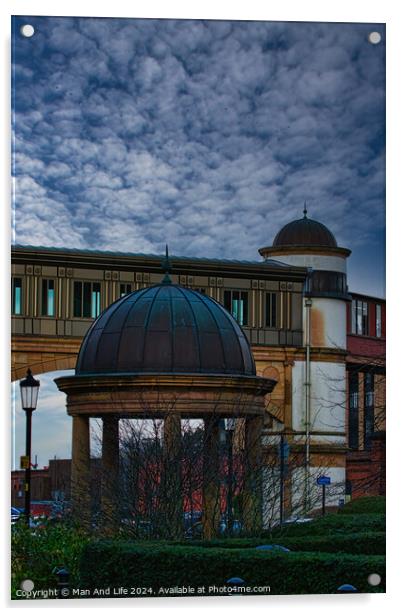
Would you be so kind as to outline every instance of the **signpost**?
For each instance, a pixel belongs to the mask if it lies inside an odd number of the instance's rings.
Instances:
[[[317,485],[321,485],[322,487],[322,515],[325,515],[326,497],[326,486],[331,484],[331,478],[327,476],[321,476],[317,478]]]
[[[23,469],[28,469],[29,467],[30,462],[29,460],[29,456],[23,455],[21,455],[20,458],[20,468]]]

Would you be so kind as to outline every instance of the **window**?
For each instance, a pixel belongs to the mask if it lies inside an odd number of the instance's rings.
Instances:
[[[369,335],[368,318],[368,306],[367,302],[360,300],[352,300],[351,305],[351,333],[359,335]]]
[[[206,293],[206,288],[202,287],[191,287],[192,290],[205,295]]]
[[[240,291],[224,291],[224,306],[232,315],[236,319],[240,325],[248,325],[248,293]]]
[[[277,328],[277,314],[278,298],[278,294],[273,292],[266,293],[265,314],[265,326],[269,328]]]
[[[12,314],[17,315],[22,315],[22,278],[12,278]]]
[[[306,291],[312,293],[344,294],[347,292],[346,275],[339,272],[320,270],[316,270],[311,273],[306,282]]]
[[[74,317],[95,318],[100,315],[100,283],[88,282],[74,281]]]
[[[121,283],[120,286],[120,297],[122,297],[132,292],[132,288],[131,284]]]
[[[382,325],[381,310],[381,306],[380,304],[376,304],[376,334],[377,338],[382,336]]]
[[[374,431],[374,375],[371,373],[366,373],[364,377],[364,449],[371,449],[371,437]]]
[[[359,381],[357,372],[349,373],[349,430],[348,428],[349,446],[352,449],[358,449],[359,443]]]
[[[55,316],[55,284],[54,280],[48,279],[42,279],[42,316]]]

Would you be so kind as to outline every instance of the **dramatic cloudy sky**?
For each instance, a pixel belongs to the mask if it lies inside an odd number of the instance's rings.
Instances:
[[[166,242],[176,255],[258,259],[257,248],[270,243],[283,224],[302,215],[303,204],[306,199],[310,216],[327,224],[340,244],[353,250],[349,263],[349,285],[352,290],[378,295],[385,294],[384,274],[385,190],[384,182],[385,28],[378,24],[341,24],[20,17],[14,19],[13,52],[15,215],[14,242],[21,244],[161,253]],[[36,28],[33,38],[23,38],[19,28],[27,22]],[[367,36],[374,30],[383,38],[378,45],[371,44]]]

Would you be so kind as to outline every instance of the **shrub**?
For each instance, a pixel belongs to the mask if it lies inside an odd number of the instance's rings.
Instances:
[[[381,496],[375,496],[371,497],[363,497],[353,500],[352,500],[343,507],[339,509],[338,513],[350,515],[351,514],[385,514],[386,510],[386,501],[385,497]]]
[[[155,596],[165,596],[161,589],[172,589],[166,594],[181,595],[177,588],[190,586],[194,588],[205,587],[205,594],[211,594],[210,587],[220,588],[233,576],[244,578],[247,586],[269,586],[272,594],[305,594],[334,593],[339,586],[346,583],[352,584],[361,592],[385,592],[385,558],[381,556],[368,556],[343,554],[295,553],[264,552],[253,549],[224,549],[162,544],[150,546],[116,541],[102,541],[87,545],[82,554],[80,570],[81,586],[86,589],[124,587],[129,588],[151,588]],[[383,578],[381,584],[374,588],[368,585],[367,576],[375,571]],[[222,591],[215,594],[228,594]]]
[[[260,535],[264,537],[275,538],[286,536],[287,537],[293,537],[342,534],[360,532],[385,532],[385,515],[381,514],[365,514],[347,515],[329,514],[307,523],[286,525],[276,528],[271,531],[265,531]]]
[[[12,587],[12,598],[15,598],[15,591],[20,588],[21,583],[25,578],[33,581],[36,588],[55,588],[58,579],[53,572],[55,567],[66,567],[69,571],[72,584],[78,584],[78,577],[79,561],[82,549],[89,539],[80,529],[70,524],[59,522],[55,523],[47,522],[35,529],[29,528],[25,525],[25,520],[22,519],[12,526],[11,539]]]
[[[343,535],[324,535],[297,537],[285,537],[270,543],[277,543],[293,551],[337,553],[343,552],[351,554],[384,555],[386,547],[386,537],[384,532],[361,532],[359,533],[350,533]],[[243,538],[239,539],[218,539],[210,541],[199,541],[190,543],[194,546],[238,549],[254,548],[257,546],[269,543],[265,538],[257,538],[251,539]],[[184,544],[177,541],[177,545]]]

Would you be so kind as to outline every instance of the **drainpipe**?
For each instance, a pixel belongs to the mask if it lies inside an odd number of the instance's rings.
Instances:
[[[311,409],[311,362],[310,358],[311,346],[311,310],[312,302],[311,298],[305,298],[306,318],[306,338],[305,342],[306,348],[305,384],[305,467],[304,506],[305,514],[308,514],[309,502],[309,487],[310,465],[310,431]]]

